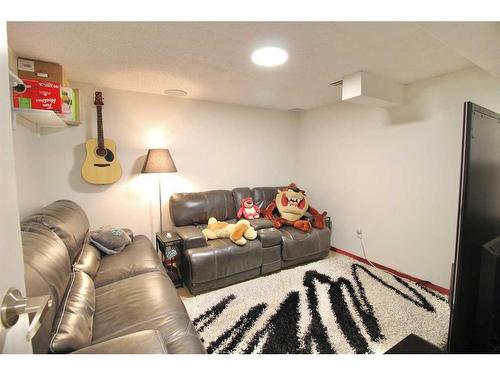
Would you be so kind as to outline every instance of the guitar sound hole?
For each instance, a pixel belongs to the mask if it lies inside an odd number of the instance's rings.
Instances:
[[[105,157],[106,161],[111,162],[114,160],[114,155],[112,151],[108,149],[106,149],[107,152]]]
[[[114,156],[113,152],[109,149],[106,148],[102,149],[97,148],[96,153],[99,157],[104,157],[107,162],[111,162],[114,161]]]

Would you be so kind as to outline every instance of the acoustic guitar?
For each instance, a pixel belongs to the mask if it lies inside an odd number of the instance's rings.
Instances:
[[[97,139],[89,139],[86,143],[86,158],[81,170],[82,176],[87,182],[98,185],[111,184],[120,179],[122,172],[121,166],[116,156],[116,145],[114,141],[104,138],[102,114],[103,98],[101,92],[95,92],[95,104],[97,111],[97,131],[98,135]]]

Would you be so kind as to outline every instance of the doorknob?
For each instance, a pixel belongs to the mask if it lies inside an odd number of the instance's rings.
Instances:
[[[14,288],[10,288],[4,298],[0,310],[1,322],[4,327],[9,328],[15,325],[22,314],[27,314],[36,313],[30,325],[26,334],[26,340],[29,341],[33,338],[40,327],[41,323],[52,304],[52,299],[50,295],[47,295],[27,298],[22,296],[21,292]]]

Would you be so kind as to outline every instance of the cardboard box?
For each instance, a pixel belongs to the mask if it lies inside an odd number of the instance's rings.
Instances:
[[[27,79],[43,81],[57,82],[61,85],[64,85],[64,80],[63,69],[61,65],[54,63],[30,59],[22,58],[18,58],[18,74],[19,78],[23,79]]]
[[[61,112],[62,101],[61,96],[61,85],[57,82],[23,79],[26,88],[24,92],[20,93],[14,90],[13,91],[13,104],[15,108],[27,108],[36,109],[51,110],[58,113]]]
[[[72,125],[76,125],[80,124],[79,95],[79,90],[76,88],[65,87],[61,87],[61,91],[62,107],[59,117],[63,119],[67,124]]]

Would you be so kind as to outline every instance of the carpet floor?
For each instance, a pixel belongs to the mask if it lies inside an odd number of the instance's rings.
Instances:
[[[443,348],[447,340],[449,307],[445,296],[356,261],[346,256],[334,253],[325,259],[196,296],[181,296],[188,312],[206,348],[208,353],[383,353],[409,334],[413,333]]]

